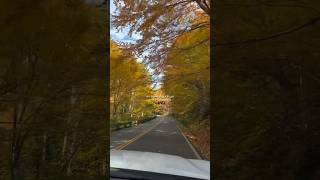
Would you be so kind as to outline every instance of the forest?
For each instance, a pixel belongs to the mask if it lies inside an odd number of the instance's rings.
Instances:
[[[256,179],[267,180],[271,179],[288,180],[309,180],[320,179],[319,132],[320,128],[319,117],[320,88],[319,79],[320,75],[319,46],[319,8],[320,2],[316,0],[289,1],[285,0],[255,1],[242,1],[215,1],[214,37],[212,46],[213,52],[213,76],[214,92],[211,110],[214,114],[213,149],[215,179]]]
[[[0,179],[4,180],[67,179],[96,179],[106,177],[107,167],[106,155],[107,149],[107,140],[106,95],[107,83],[106,54],[106,32],[105,11],[79,0],[68,1],[62,0],[38,0],[32,1],[13,0],[9,1],[0,1],[0,99]]]

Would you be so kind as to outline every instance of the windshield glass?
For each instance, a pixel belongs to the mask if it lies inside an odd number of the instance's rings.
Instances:
[[[177,179],[184,180],[197,180],[197,178],[193,178],[180,176],[171,175],[167,174],[163,174],[145,171],[140,171],[125,169],[110,168],[110,177],[112,180],[121,179],[129,179],[148,180],[164,180],[162,179],[171,180]]]

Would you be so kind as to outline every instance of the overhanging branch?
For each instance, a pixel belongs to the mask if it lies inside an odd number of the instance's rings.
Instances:
[[[273,34],[272,35],[260,38],[256,38],[247,40],[231,42],[221,43],[215,43],[212,45],[216,47],[219,46],[226,46],[239,45],[255,43],[264,41],[277,38],[288,35],[303,29],[305,28],[313,25],[320,21],[320,17],[316,17],[305,23],[301,25],[297,26],[285,31]]]

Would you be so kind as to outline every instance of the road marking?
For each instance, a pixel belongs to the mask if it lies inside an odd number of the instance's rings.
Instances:
[[[126,142],[125,144],[122,144],[118,146],[114,149],[119,150],[120,150],[124,148],[130,144],[141,138],[143,136],[149,132],[161,123],[162,120],[159,120],[159,122],[155,124],[155,125],[148,129],[142,132],[142,133]]]
[[[187,142],[191,149],[194,153],[196,157],[196,158],[201,160],[202,158],[201,157],[195,149],[191,143],[187,138],[182,131],[178,126],[177,124],[176,126],[179,130],[180,132],[183,136]]]

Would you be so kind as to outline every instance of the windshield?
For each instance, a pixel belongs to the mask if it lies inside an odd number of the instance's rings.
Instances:
[[[166,174],[154,173],[155,172],[139,171],[126,169],[110,168],[110,176],[111,180],[124,179],[144,180],[164,180],[162,179],[171,180],[177,179],[184,180],[197,180],[197,178],[192,178],[188,177],[178,176]]]

